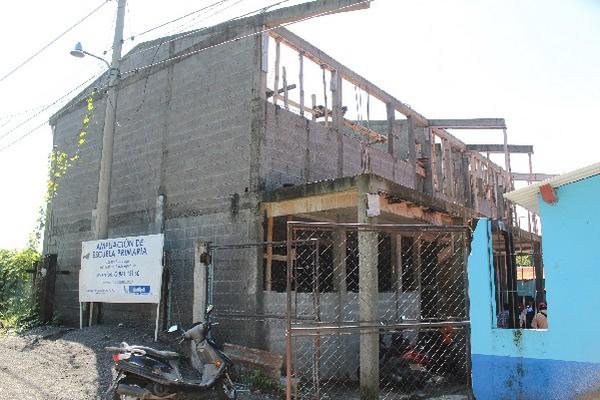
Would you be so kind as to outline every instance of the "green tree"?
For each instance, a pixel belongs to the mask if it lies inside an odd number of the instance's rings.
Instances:
[[[34,269],[36,264],[41,260],[41,254],[31,247],[23,250],[12,250],[0,249],[0,328],[8,328],[17,326],[32,316],[31,301],[31,276],[28,270]]]

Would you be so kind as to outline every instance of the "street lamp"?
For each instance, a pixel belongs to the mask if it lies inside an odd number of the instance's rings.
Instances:
[[[93,229],[94,239],[106,239],[108,235],[109,201],[110,197],[115,123],[117,107],[117,99],[119,79],[119,71],[121,60],[121,54],[123,42],[123,31],[126,0],[118,0],[116,24],[112,52],[112,57],[110,65],[106,60],[85,51],[79,41],[70,54],[78,58],[81,58],[87,55],[102,61],[109,67],[109,80],[106,95],[107,100],[106,104],[102,143],[98,188],[98,192],[94,224]],[[94,303],[90,303],[89,320],[89,325],[91,326],[94,318],[93,307]],[[94,212],[92,212],[92,220],[94,220]]]
[[[81,42],[77,42],[73,50],[69,51],[71,55],[78,58],[82,58],[86,55],[87,55],[102,61],[109,67],[110,70],[111,66],[108,61],[100,57],[88,52],[83,50]]]

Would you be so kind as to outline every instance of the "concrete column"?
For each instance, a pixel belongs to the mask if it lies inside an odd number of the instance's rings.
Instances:
[[[197,241],[195,245],[194,270],[193,281],[194,285],[193,300],[193,309],[192,322],[194,323],[203,321],[205,312],[207,305],[207,285],[208,261],[207,257],[208,253],[208,242]]]
[[[164,229],[164,205],[165,195],[161,194],[157,196],[156,203],[154,220],[153,233],[162,233]]]
[[[378,289],[378,271],[377,267],[378,255],[378,233],[374,231],[359,231],[358,236],[359,258],[359,318],[362,324],[374,325],[377,321]],[[361,330],[360,341],[360,386],[361,400],[370,400],[379,399],[379,334],[378,329],[366,330]],[[366,208],[367,201],[368,185],[364,184],[365,180],[359,184],[358,214],[357,219],[359,223],[374,223],[376,219],[367,217]]]

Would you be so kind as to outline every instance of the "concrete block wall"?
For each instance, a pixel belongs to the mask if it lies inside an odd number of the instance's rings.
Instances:
[[[266,190],[271,190],[287,184],[296,184],[314,181],[337,178],[338,149],[337,136],[333,129],[307,119],[267,102],[266,107],[266,135],[260,151],[262,156],[261,163],[263,173],[262,177]],[[411,188],[414,187],[414,177],[407,163],[376,147],[370,147],[369,151],[371,166],[371,172]],[[362,160],[363,144],[353,135],[343,134],[343,176],[354,176],[362,173]]]
[[[257,196],[250,192],[252,102],[256,72],[257,40],[252,38],[212,48],[189,57],[129,76],[122,81],[119,92],[112,181],[109,236],[143,235],[153,232],[157,195],[165,195],[165,250],[171,252],[173,284],[176,294],[172,304],[173,319],[185,323],[191,322],[194,241],[201,240],[216,242],[245,242],[257,239]],[[56,309],[66,324],[78,325],[78,271],[80,267],[81,240],[92,240],[91,216],[96,204],[105,100],[100,97],[96,102],[96,112],[89,129],[88,142],[83,146],[81,156],[60,183],[59,192],[50,207],[52,219],[45,238],[45,251],[59,254],[59,269],[71,271],[69,275],[59,275],[56,291]],[[74,148],[84,115],[84,103],[77,103],[54,117],[54,144],[65,151]],[[143,326],[154,324],[155,305],[127,305],[103,304],[102,321],[109,323],[125,322]],[[184,50],[179,42],[159,48],[157,60]],[[256,268],[247,269],[249,293],[255,292]]]

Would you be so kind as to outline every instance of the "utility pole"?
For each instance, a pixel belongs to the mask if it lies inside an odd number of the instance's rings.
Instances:
[[[116,113],[117,109],[118,86],[120,78],[120,68],[123,39],[124,17],[126,5],[126,0],[118,0],[116,24],[112,50],[112,57],[109,72],[109,81],[107,93],[107,99],[103,132],[103,140],[100,165],[98,191],[94,229],[94,239],[106,239],[108,236],[108,227],[110,200],[114,137]],[[94,321],[94,304],[92,301],[89,308],[89,325],[91,326]]]
[[[124,17],[126,4],[126,0],[118,0],[117,14],[113,46],[112,56],[109,73],[109,81],[103,133],[103,140],[100,166],[98,192],[96,211],[96,218],[94,228],[94,239],[104,239],[108,237],[109,202],[110,200],[114,137],[117,103],[120,68],[123,39]]]

